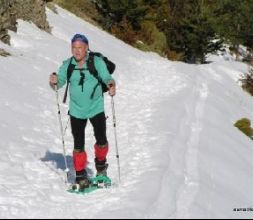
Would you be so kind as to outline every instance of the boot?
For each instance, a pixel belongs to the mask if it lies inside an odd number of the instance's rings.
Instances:
[[[107,176],[107,170],[109,165],[106,163],[106,160],[101,161],[97,160],[97,157],[95,160],[95,165],[97,172],[96,176],[98,177],[99,176]]]
[[[90,186],[90,181],[87,174],[86,170],[81,170],[83,171],[76,171],[76,184],[78,184],[80,188],[80,190],[82,190],[86,188],[89,188]]]

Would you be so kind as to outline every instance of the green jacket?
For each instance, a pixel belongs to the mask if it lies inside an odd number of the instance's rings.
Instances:
[[[70,79],[69,92],[70,99],[69,104],[69,111],[70,115],[76,118],[82,119],[86,119],[91,118],[100,113],[104,111],[104,98],[102,89],[101,85],[97,87],[93,98],[90,97],[93,92],[95,87],[98,83],[98,80],[91,74],[87,68],[87,62],[88,56],[85,63],[83,67],[86,70],[83,70],[84,75],[83,92],[82,90],[82,86],[79,84],[81,76],[80,74],[80,70],[74,70],[72,74]],[[108,85],[109,81],[113,80],[113,79],[108,70],[105,63],[102,58],[95,56],[95,66],[97,70],[100,77],[105,84]],[[58,72],[58,88],[62,87],[66,84],[67,78],[67,70],[71,59],[69,58],[68,60],[64,61]],[[76,64],[76,69],[80,69],[75,59],[72,59],[72,64]]]

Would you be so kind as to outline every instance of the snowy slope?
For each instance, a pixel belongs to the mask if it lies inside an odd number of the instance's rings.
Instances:
[[[40,31],[34,25],[20,20],[17,33],[11,32],[11,47],[0,43],[0,46],[14,55],[6,58],[0,57],[1,72],[0,77],[0,132],[1,136],[0,149],[0,218],[7,218],[220,218],[237,218],[252,217],[252,212],[234,212],[233,208],[247,208],[253,205],[252,172],[253,142],[232,126],[235,121],[243,117],[253,118],[253,99],[238,86],[237,80],[242,72],[246,72],[247,68],[244,64],[215,57],[215,62],[207,65],[189,65],[178,62],[171,62],[151,53],[140,52],[58,7],[59,15],[47,10],[48,20],[53,29],[53,35]],[[70,39],[77,31],[86,34],[90,40],[91,50],[102,52],[117,64],[117,70],[114,76],[118,84],[118,93],[115,97],[122,176],[122,182],[120,187],[94,193],[84,197],[65,193],[64,169],[55,95],[48,85],[49,73],[56,71],[62,61],[70,56]],[[107,96],[106,105],[108,120],[108,137],[110,141],[111,151],[108,160],[110,164],[109,175],[117,184],[117,170],[110,101]],[[89,157],[89,173],[94,172],[93,151],[94,138],[89,124],[86,146]],[[67,130],[66,139],[69,167],[72,162],[72,150],[73,144],[70,129]],[[63,121],[67,123],[67,106],[62,105]]]

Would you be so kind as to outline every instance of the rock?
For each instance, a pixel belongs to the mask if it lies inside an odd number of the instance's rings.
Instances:
[[[10,42],[10,38],[8,34],[8,30],[17,31],[17,19],[22,19],[26,21],[33,22],[36,26],[45,31],[50,32],[51,30],[46,18],[46,14],[45,9],[46,3],[52,1],[50,0],[21,0],[23,1],[17,0],[1,0],[0,3],[0,40],[4,42],[9,44]]]
[[[0,56],[5,56],[3,57],[11,56],[11,54],[7,52],[3,49],[0,48]]]

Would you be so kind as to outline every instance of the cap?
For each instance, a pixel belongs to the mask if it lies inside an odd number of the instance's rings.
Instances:
[[[75,34],[71,41],[73,43],[77,41],[80,41],[88,45],[89,43],[88,39],[85,35],[79,34]]]

